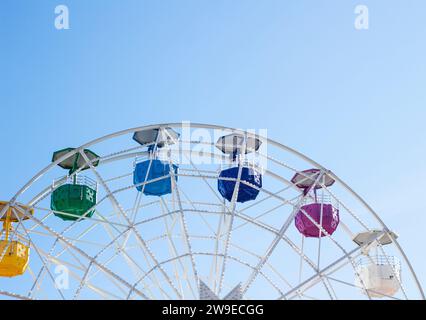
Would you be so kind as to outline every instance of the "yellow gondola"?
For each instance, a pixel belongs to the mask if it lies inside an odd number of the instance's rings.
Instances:
[[[4,211],[0,218],[3,223],[2,229],[0,233],[0,277],[12,277],[22,275],[26,270],[29,261],[30,247],[28,241],[14,231],[12,224],[29,218],[28,215],[33,215],[34,211],[33,209],[23,205],[18,204],[11,206],[6,202],[0,200],[0,213]]]

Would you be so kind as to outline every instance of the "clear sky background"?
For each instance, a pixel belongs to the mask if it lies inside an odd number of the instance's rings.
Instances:
[[[425,287],[426,283],[426,254],[423,247],[426,224],[425,196],[426,120],[426,2],[422,0],[393,1],[311,0],[284,1],[224,0],[78,0],[1,0],[0,5],[0,99],[1,123],[0,198],[8,199],[37,172],[50,162],[52,152],[63,147],[76,146],[108,133],[140,125],[186,120],[243,128],[267,128],[269,137],[295,148],[333,171],[358,192],[400,236],[400,240]],[[58,30],[54,28],[55,6],[66,4],[70,11],[70,30]],[[356,30],[354,9],[360,3],[369,7],[370,21],[369,30]]]

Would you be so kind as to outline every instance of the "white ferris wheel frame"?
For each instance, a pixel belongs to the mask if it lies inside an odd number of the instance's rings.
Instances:
[[[151,298],[136,287],[145,277],[151,277],[154,270],[159,271],[179,298],[183,298],[182,291],[175,287],[168,275],[162,268],[163,264],[171,262],[180,262],[184,255],[176,255],[167,261],[158,261],[146,242],[138,233],[133,221],[125,213],[107,184],[87,157],[83,150],[102,142],[137,131],[162,128],[182,128],[189,123],[164,123],[132,128],[116,132],[91,141],[65,154],[41,170],[20,189],[0,212],[2,217],[8,207],[14,205],[19,197],[47,172],[64,160],[78,153],[84,158],[100,184],[106,191],[108,195],[103,198],[108,198],[119,211],[127,223],[129,228],[133,227],[134,232],[140,244],[154,262],[150,270],[137,283],[131,284],[104,265],[98,262],[96,258],[89,255],[63,236],[66,229],[60,234],[50,228],[37,218],[25,212],[19,212],[32,220],[67,246],[89,261],[90,263],[74,297],[78,298],[79,293],[84,285],[91,266],[93,265],[117,282],[129,289],[127,297],[128,299],[133,293],[146,300]],[[219,295],[222,290],[226,264],[228,258],[243,264],[245,263],[229,255],[228,250],[233,224],[233,219],[237,216],[244,221],[265,229],[274,234],[275,238],[265,254],[258,257],[258,262],[256,266],[247,265],[252,269],[252,273],[240,290],[245,293],[258,275],[266,276],[262,274],[262,270],[276,246],[282,240],[287,241],[300,256],[306,262],[311,265],[315,273],[312,277],[302,282],[285,293],[278,290],[281,294],[277,299],[286,299],[304,295],[301,290],[313,286],[322,281],[331,299],[337,298],[329,282],[331,278],[323,275],[337,267],[343,260],[348,260],[355,269],[352,255],[357,252],[363,250],[363,245],[349,252],[345,251],[336,241],[332,240],[343,251],[343,255],[337,260],[323,268],[317,269],[314,262],[310,262],[297,245],[285,238],[285,232],[293,220],[295,214],[299,209],[304,196],[299,199],[294,211],[286,220],[281,229],[277,230],[241,213],[236,213],[236,195],[240,184],[245,184],[258,189],[257,187],[241,180],[241,166],[236,179],[229,178],[229,180],[235,181],[236,185],[230,205],[227,209],[230,217],[225,235],[225,250],[222,254],[216,253],[215,259],[221,255],[222,263],[217,291]],[[421,285],[407,256],[395,237],[377,213],[367,204],[365,200],[336,175],[305,155],[287,146],[268,138],[255,134],[255,136],[268,144],[288,152],[305,161],[322,172],[317,179],[316,184],[322,175],[326,174],[331,177],[361,204],[376,220],[382,228],[382,232],[377,234],[373,241],[385,233],[390,238],[407,266],[422,299],[426,299]],[[190,269],[193,274],[193,279],[198,283],[198,275],[194,260],[195,255],[207,255],[207,252],[192,252],[188,232],[185,228],[184,212],[179,191],[173,178],[171,180],[177,197],[178,211],[182,224],[188,252],[185,256],[189,256],[192,265]],[[190,127],[195,128],[218,130],[225,130],[232,133],[245,134],[247,131],[216,125],[197,123],[190,123]],[[12,298],[27,299],[31,297],[0,290],[0,295],[8,296]],[[30,203],[34,203],[45,194],[52,191],[52,187],[48,187],[42,194],[36,195]],[[305,213],[305,214],[328,238],[333,239],[324,229]],[[272,197],[280,198],[276,193],[268,192],[265,187],[260,189]],[[114,161],[122,159],[120,154],[105,160]],[[42,257],[45,253],[40,253],[36,247],[36,253],[44,264]],[[361,279],[362,285],[367,297],[371,298]],[[224,235],[222,230],[217,229],[217,237]],[[135,155],[123,153],[123,157],[131,157]],[[199,175],[204,179],[208,179],[212,177]],[[171,211],[167,209],[166,214],[170,215]],[[48,267],[44,265],[45,270],[49,273]],[[280,199],[284,202],[288,202],[285,198]],[[20,218],[18,223],[23,226]],[[109,245],[113,245],[114,238]],[[29,235],[24,226],[25,233]],[[215,157],[214,153],[209,155]]]

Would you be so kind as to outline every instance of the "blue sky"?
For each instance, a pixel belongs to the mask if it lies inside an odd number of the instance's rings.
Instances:
[[[426,280],[422,272],[426,267],[425,254],[417,248],[426,223],[424,199],[426,136],[425,122],[426,114],[426,53],[424,16],[426,5],[425,1],[331,0],[315,1],[193,0],[138,0],[44,1],[2,0],[0,4],[0,103],[2,122],[1,139],[2,147],[0,197],[6,199],[50,161],[52,151],[74,145],[78,145],[108,133],[139,125],[186,120],[243,128],[267,128],[269,137],[295,148],[332,170],[363,196],[391,227],[395,229],[423,284]],[[359,4],[367,4],[370,14],[370,29],[361,31],[354,28],[354,7]],[[70,12],[70,30],[56,30],[54,8],[60,4],[68,5]]]

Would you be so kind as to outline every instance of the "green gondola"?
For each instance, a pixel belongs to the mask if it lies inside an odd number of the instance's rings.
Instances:
[[[64,169],[69,169],[69,174],[65,182],[55,189],[51,195],[51,208],[56,216],[66,221],[74,221],[79,220],[84,217],[92,217],[94,211],[93,207],[96,205],[97,197],[97,190],[96,183],[87,177],[77,175],[76,170],[82,171],[90,168],[81,154],[78,152],[57,164]],[[83,151],[94,167],[99,164],[98,156],[92,151],[86,149]],[[67,148],[54,152],[52,159],[53,163],[66,154],[74,150],[74,148]]]

